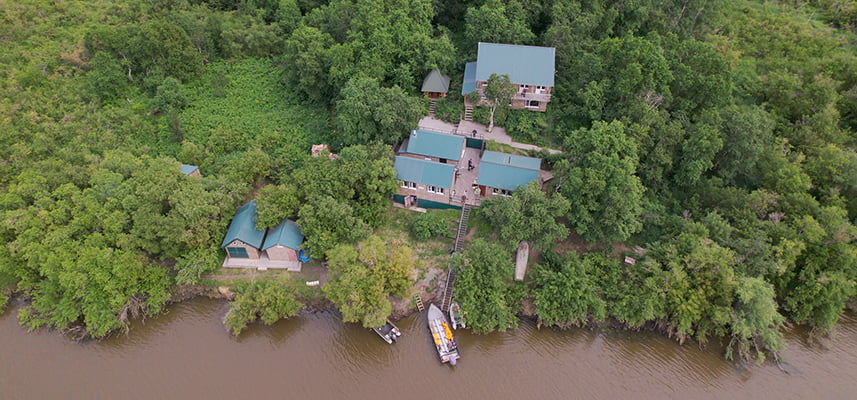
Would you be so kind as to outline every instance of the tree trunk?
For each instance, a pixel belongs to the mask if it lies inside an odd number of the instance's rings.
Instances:
[[[497,106],[493,104],[490,108],[489,127],[488,125],[487,132],[489,132],[489,133],[493,131],[494,123],[494,114]]]

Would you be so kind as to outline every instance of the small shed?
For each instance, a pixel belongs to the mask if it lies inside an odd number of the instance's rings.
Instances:
[[[250,201],[238,209],[229,227],[221,247],[227,251],[227,258],[255,259],[259,259],[260,255],[259,248],[262,246],[265,235],[265,230],[260,230],[255,227],[256,205],[256,201]]]
[[[180,166],[180,170],[184,175],[191,176],[201,176],[201,173],[198,166],[185,164],[181,164]]]
[[[303,242],[304,238],[298,225],[293,220],[285,219],[277,225],[269,229],[262,248],[270,260],[291,261],[299,261],[299,255],[300,247]]]
[[[432,99],[436,99],[441,97],[445,97],[449,89],[450,77],[442,74],[438,69],[431,70],[424,80],[421,91],[428,97]]]

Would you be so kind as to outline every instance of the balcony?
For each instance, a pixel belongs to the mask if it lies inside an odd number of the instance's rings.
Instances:
[[[551,98],[551,94],[547,93],[544,94],[529,92],[525,93],[515,93],[512,98],[514,100],[520,100],[524,101],[531,100],[529,101],[549,102]]]

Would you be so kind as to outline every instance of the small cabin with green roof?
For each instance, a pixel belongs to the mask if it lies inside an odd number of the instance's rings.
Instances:
[[[434,69],[426,76],[423,82],[421,90],[425,95],[431,99],[436,99],[447,96],[450,82],[450,77],[442,74],[440,70]]]
[[[546,111],[546,107],[551,98],[555,74],[555,48],[549,47],[528,46],[479,42],[477,53],[477,62],[466,63],[462,88],[462,94],[468,102],[467,96],[476,91],[481,98],[473,100],[477,103],[484,99],[483,91],[487,84],[489,77],[493,74],[509,76],[511,83],[515,85],[516,91],[511,100],[511,107],[515,109],[526,109],[536,111]]]
[[[262,246],[262,250],[267,255],[270,260],[292,261],[299,262],[299,258],[300,246],[302,245],[304,238],[298,225],[293,220],[285,219],[277,225],[268,229],[267,235]]]
[[[185,164],[181,164],[180,166],[180,170],[184,175],[191,176],[201,176],[201,173],[198,166],[191,165]]]
[[[227,251],[227,258],[254,259],[260,259],[260,249],[262,246],[265,235],[265,230],[260,230],[256,228],[255,218],[256,214],[256,201],[250,201],[238,209],[228,229],[221,246]]]
[[[485,151],[482,156],[477,179],[477,184],[483,197],[488,198],[499,196],[511,196],[513,191],[533,181],[538,181],[541,186],[540,174],[541,159],[537,158],[515,155],[491,151]]]

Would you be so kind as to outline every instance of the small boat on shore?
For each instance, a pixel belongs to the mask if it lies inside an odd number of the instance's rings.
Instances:
[[[431,303],[427,315],[428,325],[441,362],[444,363],[448,362],[451,365],[456,365],[457,361],[461,356],[448,323],[442,311],[435,305]]]
[[[466,325],[462,317],[462,313],[459,305],[457,302],[453,302],[450,304],[449,313],[450,321],[453,329],[457,329],[459,327],[466,328]]]
[[[386,321],[385,325],[378,327],[370,328],[374,331],[385,341],[389,344],[396,342],[401,335],[401,332],[398,327],[397,327],[389,321]]]

